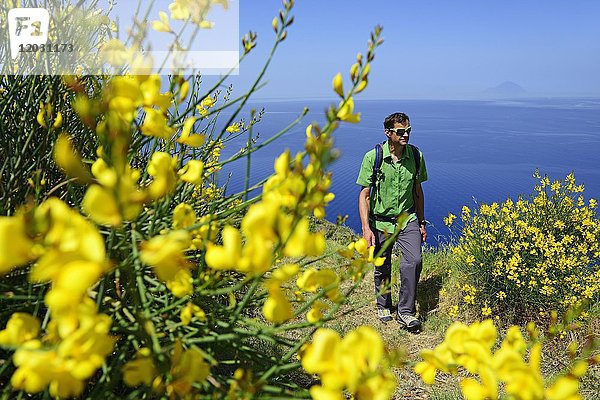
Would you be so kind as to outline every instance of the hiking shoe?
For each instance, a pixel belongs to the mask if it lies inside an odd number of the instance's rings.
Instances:
[[[407,329],[408,330],[417,330],[421,328],[421,324],[419,320],[415,317],[413,315],[405,314],[397,314],[398,320],[398,321],[402,327]]]
[[[377,310],[378,318],[383,322],[388,322],[392,320],[393,318],[391,314],[389,309],[379,309]]]

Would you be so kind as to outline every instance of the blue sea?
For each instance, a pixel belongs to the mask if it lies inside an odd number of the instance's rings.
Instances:
[[[450,233],[443,223],[443,219],[450,212],[458,215],[463,205],[473,206],[477,203],[500,201],[531,193],[536,182],[532,175],[537,168],[552,179],[562,179],[573,170],[578,183],[585,183],[585,198],[600,198],[600,99],[534,99],[507,101],[388,100],[357,101],[354,110],[361,113],[361,122],[357,124],[342,124],[335,133],[335,147],[340,150],[341,157],[330,167],[333,172],[332,191],[336,196],[327,209],[327,219],[335,222],[337,215],[349,215],[346,224],[357,232],[361,231],[357,205],[359,188],[355,183],[364,153],[386,138],[383,133],[383,120],[388,114],[399,111],[407,113],[411,120],[412,131],[410,142],[420,148],[424,155],[429,178],[423,185],[426,205],[426,218],[430,222],[428,243],[433,246],[448,241]],[[311,111],[299,124],[270,145],[251,155],[251,185],[272,174],[274,158],[288,147],[293,153],[302,150],[305,137],[305,126],[314,121],[324,123],[323,113],[331,101],[284,101],[255,103],[253,107],[266,109],[262,121],[254,127],[254,133],[259,134],[258,143],[266,140],[287,126],[300,115],[305,105]],[[235,193],[244,187],[246,159],[225,165],[220,178],[222,182],[229,178],[227,193]],[[245,136],[228,143],[222,155],[224,159],[243,146],[246,140]]]

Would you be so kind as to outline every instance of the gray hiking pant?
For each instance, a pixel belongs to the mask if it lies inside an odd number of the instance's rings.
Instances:
[[[415,219],[409,223],[399,235],[396,242],[401,251],[400,276],[399,302],[397,308],[399,314],[409,314],[414,316],[416,313],[416,309],[415,305],[417,286],[422,268],[421,247],[421,236],[418,221]],[[381,267],[375,267],[374,274],[375,292],[379,294],[381,288],[389,284],[391,277],[391,256],[393,247],[391,244],[382,256],[386,259]],[[377,307],[380,309],[385,308],[392,309],[392,298],[389,289],[386,293],[377,295]],[[382,244],[386,241],[383,232],[372,228],[375,235],[375,253],[377,253]]]

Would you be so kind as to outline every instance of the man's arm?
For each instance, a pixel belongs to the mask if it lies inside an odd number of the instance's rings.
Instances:
[[[363,238],[366,240],[369,246],[375,246],[375,237],[369,225],[370,194],[370,187],[363,187],[359,194],[359,213],[361,221]]]
[[[417,217],[419,224],[423,243],[425,241],[427,236],[425,224],[423,222],[425,221],[424,208],[424,196],[421,183],[417,181],[414,186],[413,195],[414,202],[416,210]]]

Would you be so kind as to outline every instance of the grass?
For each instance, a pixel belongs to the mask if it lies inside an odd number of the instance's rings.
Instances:
[[[462,400],[463,398],[458,384],[453,385],[449,384],[445,390],[441,390],[436,388],[433,388],[430,393],[430,400]]]

